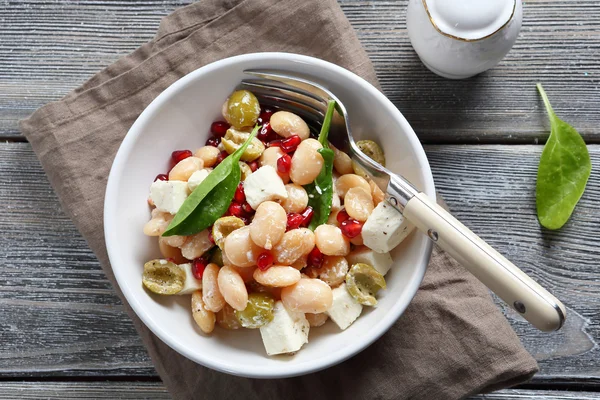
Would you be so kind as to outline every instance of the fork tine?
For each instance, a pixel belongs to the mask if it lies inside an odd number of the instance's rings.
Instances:
[[[300,96],[294,93],[296,92],[276,90],[269,86],[249,81],[243,81],[238,87],[238,89],[244,89],[252,91],[259,99],[262,104],[273,106],[278,108],[283,106],[291,111],[296,113],[303,117],[314,125],[320,128],[324,117],[324,110],[318,107],[314,102],[310,102]]]
[[[241,84],[248,86],[251,92],[259,91],[270,94],[275,94],[280,97],[296,101],[306,107],[312,108],[319,114],[324,115],[327,108],[327,102],[321,99],[318,99],[313,95],[300,89],[274,81],[262,80],[243,80]]]
[[[335,100],[337,104],[341,102],[337,99],[330,91],[318,84],[307,80],[298,76],[294,76],[289,73],[282,73],[281,71],[267,70],[245,70],[244,73],[265,79],[277,81],[285,84],[303,92],[310,97],[326,104],[331,100]]]

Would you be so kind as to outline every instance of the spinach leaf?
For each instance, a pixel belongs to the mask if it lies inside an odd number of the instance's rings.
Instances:
[[[333,177],[332,179],[334,152],[328,148],[323,148],[318,150],[324,160],[323,168],[313,183],[305,186],[309,199],[308,205],[313,208],[314,214],[308,228],[314,231],[318,226],[326,223],[330,215],[333,197]]]
[[[551,133],[542,153],[538,169],[536,192],[536,201],[538,218],[542,226],[551,229],[559,229],[566,223],[582,195],[591,172],[591,160],[585,142],[576,130],[571,126],[557,117],[552,108],[542,85],[538,83],[537,88],[543,100],[550,119]]]
[[[232,200],[241,177],[241,172],[238,162],[246,149],[259,130],[258,125],[252,132],[249,137],[240,148],[223,160],[193,192],[185,201],[163,234],[163,236],[181,235],[186,236],[195,234],[207,228],[226,212]]]
[[[324,162],[322,169],[314,182],[304,187],[308,194],[309,200],[308,205],[313,208],[314,213],[313,217],[309,225],[309,229],[313,230],[320,225],[325,224],[330,216],[333,196],[333,166],[334,152],[329,148],[327,140],[335,106],[335,101],[330,101],[318,139],[323,146],[318,152],[322,155]]]

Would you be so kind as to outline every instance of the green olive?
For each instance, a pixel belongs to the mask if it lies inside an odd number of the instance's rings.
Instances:
[[[143,285],[149,290],[154,293],[164,295],[173,295],[179,293],[185,285],[186,275],[185,271],[175,263],[165,260],[156,259],[148,262],[144,266],[144,270],[142,278]]]
[[[223,257],[221,249],[218,247],[214,247],[211,253],[209,261],[211,263],[213,263],[221,267],[223,266]]]
[[[241,172],[241,180],[242,182],[246,180],[251,173],[252,175],[252,170],[248,164],[244,162],[240,161],[239,160],[239,164]]]
[[[245,90],[240,90],[231,94],[226,104],[226,112],[224,116],[229,124],[236,128],[250,127],[255,125],[261,111],[259,102],[255,95],[249,91]]]
[[[248,297],[248,302],[246,308],[242,311],[235,311],[235,315],[243,327],[253,329],[259,328],[269,323],[274,318],[273,309],[275,301],[272,297],[265,293],[251,293]]]
[[[229,304],[225,304],[223,308],[217,313],[216,317],[216,321],[219,326],[225,329],[232,330],[236,330],[242,327],[240,323],[235,314],[236,312]]]
[[[346,284],[348,292],[355,300],[361,304],[369,306],[373,306],[377,304],[375,296],[379,290],[386,288],[386,283],[384,277],[375,268],[370,265],[362,263],[354,264],[346,276]]]
[[[359,148],[363,153],[376,162],[384,166],[386,164],[385,160],[385,156],[383,151],[381,147],[375,142],[371,140],[361,140],[356,143]]]
[[[216,220],[213,226],[212,233],[215,244],[222,250],[224,243],[226,237],[232,232],[245,226],[244,221],[237,217],[233,216],[228,216],[226,217],[222,217]]]
[[[250,132],[233,128],[229,128],[222,140],[223,146],[228,153],[231,154],[237,150],[250,136]],[[240,160],[249,162],[257,159],[261,156],[265,149],[264,144],[259,139],[254,137],[242,155]]]

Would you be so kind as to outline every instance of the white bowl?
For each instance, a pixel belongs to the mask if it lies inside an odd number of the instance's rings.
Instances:
[[[211,336],[202,335],[191,317],[189,296],[164,296],[152,295],[142,288],[141,277],[144,263],[151,259],[160,257],[156,240],[143,235],[142,228],[151,215],[146,203],[149,186],[157,174],[167,172],[171,151],[178,149],[196,149],[203,145],[208,136],[211,122],[222,118],[220,112],[222,103],[243,78],[245,69],[271,68],[291,71],[311,76],[334,92],[347,108],[356,139],[376,139],[386,151],[388,168],[407,177],[417,188],[431,196],[435,196],[432,174],[424,151],[416,135],[403,116],[385,96],[363,79],[343,68],[315,58],[285,53],[258,53],[233,57],[218,61],[194,71],[176,82],[163,92],[143,111],[126,136],[116,156],[109,176],[105,199],[104,220],[106,243],[112,267],[121,290],[137,315],[160,339],[182,355],[209,368],[235,375],[257,378],[278,378],[302,375],[332,366],[362,351],[389,329],[401,315],[417,291],[426,269],[432,246],[426,236],[415,232],[393,251],[394,265],[386,276],[387,289],[382,291],[376,308],[365,307],[362,316],[345,331],[340,331],[330,320],[325,326],[311,330],[308,343],[295,355],[270,357],[266,355],[258,330],[228,331],[217,327]]]

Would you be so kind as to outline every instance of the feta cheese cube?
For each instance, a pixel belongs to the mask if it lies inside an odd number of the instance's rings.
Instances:
[[[150,186],[150,197],[156,207],[160,211],[167,212],[175,215],[183,203],[188,196],[189,192],[187,182],[181,181],[165,181],[157,180]]]
[[[273,167],[269,165],[265,165],[260,168],[249,176],[244,182],[244,190],[247,201],[253,209],[257,209],[260,204],[265,201],[277,201],[287,199],[288,195],[283,182]]]
[[[345,283],[332,290],[333,296],[333,301],[331,306],[325,313],[337,324],[340,329],[344,330],[352,324],[361,314],[363,306],[354,299],[348,292]]]
[[[309,324],[303,313],[293,312],[286,309],[281,301],[276,301],[273,311],[274,315],[273,320],[266,325],[261,327],[260,331],[264,346],[268,355],[282,354],[291,353],[299,350],[304,344],[308,342]]]
[[[377,205],[365,223],[362,230],[362,236],[364,245],[379,253],[389,252],[404,240],[410,233],[414,229],[414,225],[404,218],[404,216],[389,204],[384,201]]]
[[[200,184],[210,173],[212,169],[203,169],[193,173],[190,177],[187,182],[188,186],[190,192],[193,192]]]
[[[185,271],[186,276],[184,286],[182,290],[176,294],[181,295],[190,294],[197,290],[202,289],[202,284],[201,280],[197,280],[194,276],[192,272],[192,263],[187,263],[185,264],[179,264],[179,267]]]
[[[385,275],[389,270],[393,262],[390,252],[380,253],[375,252],[367,247],[361,246],[352,251],[347,257],[347,260],[350,266],[358,263],[362,263],[370,265],[376,269],[380,274]]]

